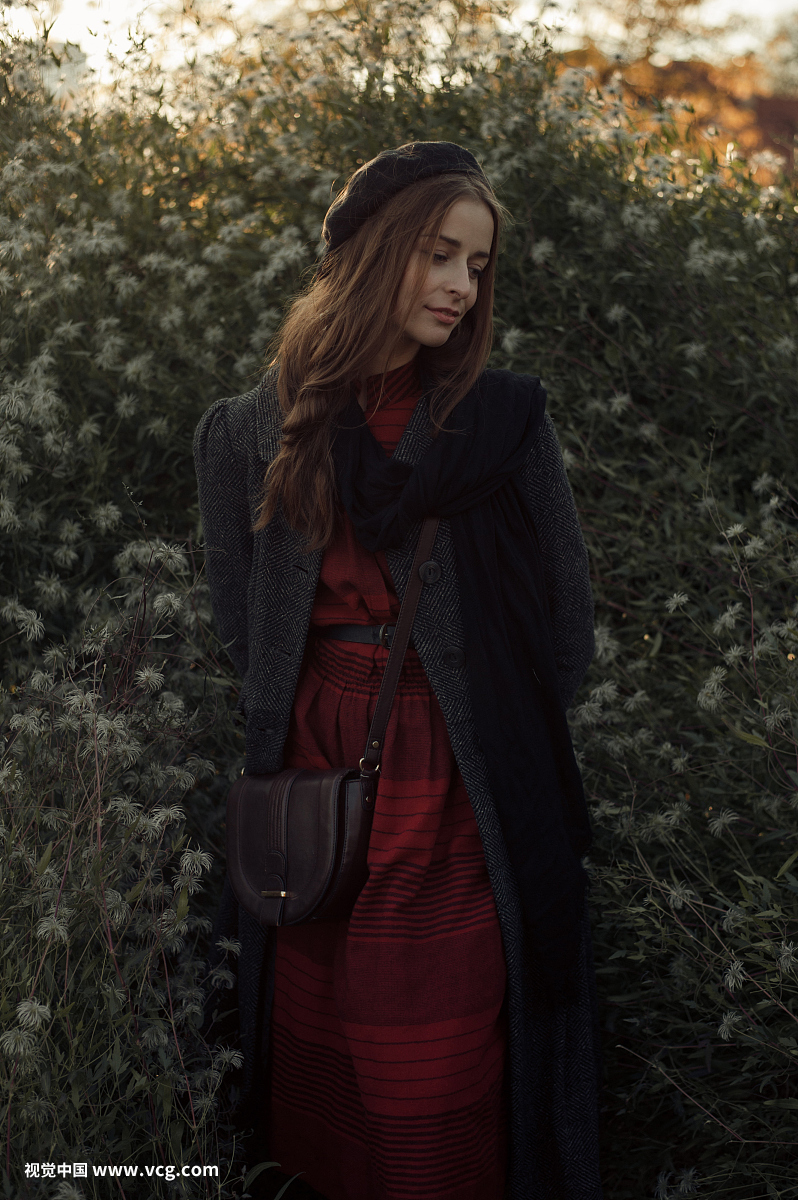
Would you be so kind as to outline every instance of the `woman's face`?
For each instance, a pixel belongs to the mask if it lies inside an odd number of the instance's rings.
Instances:
[[[489,258],[494,231],[493,217],[487,205],[478,199],[464,198],[454,203],[444,219],[424,285],[403,323],[403,337],[400,352],[409,359],[421,346],[436,347],[445,343],[456,326],[475,303],[478,294],[479,278]],[[397,313],[404,313],[417,283],[417,275],[430,248],[431,238],[421,234],[406,270],[398,296]]]

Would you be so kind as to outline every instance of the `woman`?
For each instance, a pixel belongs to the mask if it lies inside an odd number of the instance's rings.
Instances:
[[[433,552],[436,579],[423,589],[386,739],[369,853],[369,879],[348,921],[265,930],[238,906],[227,881],[212,940],[219,963],[223,936],[241,941],[233,1000],[218,991],[207,1002],[212,1033],[237,1017],[244,1056],[239,1113],[259,1131],[257,1159],[272,1156],[331,1200],[531,1200],[598,1200],[596,1022],[582,855],[589,844],[588,819],[564,714],[593,655],[592,604],[584,543],[539,380],[484,368],[491,344],[494,276],[503,212],[474,156],[452,143],[418,142],[383,152],[355,173],[324,219],[325,254],[311,286],[294,301],[278,336],[270,369],[255,392],[213,405],[198,427],[195,450],[212,601],[217,625],[243,681],[239,708],[247,719],[247,772],[352,765],[360,759],[388,651],[374,640],[396,621],[422,517],[442,517]]]

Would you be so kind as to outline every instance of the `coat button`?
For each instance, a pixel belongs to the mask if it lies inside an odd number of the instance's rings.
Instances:
[[[441,568],[439,564],[433,560],[428,560],[420,565],[419,569],[419,575],[423,582],[427,584],[437,582],[441,576]]]
[[[454,646],[445,647],[442,653],[442,660],[445,666],[452,668],[461,668],[465,662],[465,653],[461,648]]]

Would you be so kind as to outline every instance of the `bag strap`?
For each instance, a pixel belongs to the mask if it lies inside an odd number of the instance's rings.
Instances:
[[[423,522],[393,638],[368,736],[366,749],[360,761],[361,777],[375,781],[379,771],[384,739],[401,670],[410,638],[413,623],[424,580],[420,569],[430,556],[439,524],[439,517],[428,517]]]

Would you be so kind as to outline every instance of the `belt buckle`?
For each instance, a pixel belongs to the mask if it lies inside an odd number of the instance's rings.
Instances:
[[[386,648],[389,648],[389,643],[387,639],[387,631],[389,627],[389,623],[385,622],[379,628],[379,635],[378,640],[380,645]]]

